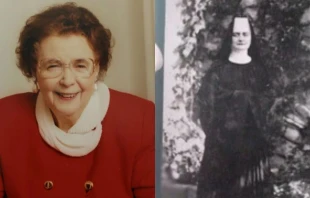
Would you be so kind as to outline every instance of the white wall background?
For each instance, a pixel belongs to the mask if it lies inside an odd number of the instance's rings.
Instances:
[[[137,95],[154,101],[155,96],[154,67],[154,0],[76,0],[74,2],[91,10],[106,27],[110,28],[115,40],[115,46],[113,52],[113,59],[109,70],[105,80],[106,84],[111,88]],[[17,93],[31,91],[33,85],[22,75],[16,64],[15,48],[17,44],[19,34],[27,18],[47,7],[56,3],[63,3],[68,1],[60,0],[1,0],[0,13],[1,34],[0,41],[0,98]]]

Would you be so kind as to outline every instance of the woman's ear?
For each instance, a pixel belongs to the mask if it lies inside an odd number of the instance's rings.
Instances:
[[[33,78],[33,85],[32,92],[34,93],[38,93],[40,89],[37,79],[38,78]]]
[[[96,76],[96,79],[98,79],[99,78],[99,73],[100,73],[100,65],[99,64],[96,64],[96,66],[95,66],[94,74],[93,75]],[[97,81],[97,80],[96,81]]]

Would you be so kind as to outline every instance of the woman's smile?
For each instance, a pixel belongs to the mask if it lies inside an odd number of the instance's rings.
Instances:
[[[76,97],[79,93],[80,92],[74,93],[67,93],[55,92],[60,99],[63,100],[67,101],[71,101],[76,98]]]

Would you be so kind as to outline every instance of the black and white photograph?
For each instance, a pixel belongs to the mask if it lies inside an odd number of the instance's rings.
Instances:
[[[163,144],[161,175],[162,187],[162,197],[210,198],[310,198],[310,28],[310,2],[305,0],[170,0],[165,2],[165,24],[164,61]]]

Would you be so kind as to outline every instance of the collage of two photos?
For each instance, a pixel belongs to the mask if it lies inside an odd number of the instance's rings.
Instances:
[[[4,0],[0,6],[3,31],[0,41],[1,50],[0,97],[0,197],[13,198],[53,197],[182,198],[305,198],[310,197],[310,94],[309,90],[310,74],[310,3],[306,0],[161,0],[96,0],[84,1],[46,0],[12,1]]]

